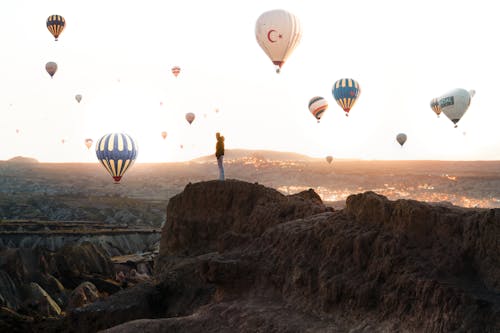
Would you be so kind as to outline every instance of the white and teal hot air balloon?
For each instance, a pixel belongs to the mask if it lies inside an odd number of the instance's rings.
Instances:
[[[136,142],[127,134],[119,133],[111,133],[105,135],[97,141],[95,147],[98,160],[114,179],[115,183],[119,183],[124,174],[133,164],[137,156],[138,151]]]
[[[470,93],[466,90],[461,88],[456,88],[439,97],[439,107],[444,114],[455,124],[455,129],[457,126],[457,124],[463,116],[469,107],[472,98]]]
[[[316,97],[311,98],[308,104],[309,111],[310,111],[312,115],[316,118],[318,123],[319,123],[321,118],[328,107],[328,103],[326,99],[322,97],[318,96],[314,96]]]

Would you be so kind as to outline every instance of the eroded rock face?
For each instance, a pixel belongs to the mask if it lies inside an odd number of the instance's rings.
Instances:
[[[69,296],[67,310],[84,306],[88,304],[92,303],[100,298],[100,294],[95,285],[89,282],[84,282],[72,291]]]
[[[167,209],[168,218],[162,230],[162,237],[160,245],[160,257],[175,255],[197,255],[217,250],[217,241],[227,238],[227,234],[236,235],[240,240],[260,236],[268,227],[287,221],[323,212],[329,209],[322,204],[320,197],[312,190],[296,195],[286,196],[273,189],[267,188],[261,185],[234,180],[228,180],[223,182],[217,181],[204,182],[187,185],[183,192],[170,199]]]
[[[434,205],[408,200],[391,201],[371,191],[349,197],[343,211],[328,210],[315,193],[309,190],[293,196],[286,196],[260,185],[234,181],[212,181],[189,185],[169,203],[156,268],[154,285],[143,284],[71,312],[67,328],[83,331],[94,331],[138,319],[113,328],[108,332],[157,332],[168,331],[191,332],[416,332],[500,332],[500,209],[466,209]]]
[[[258,185],[234,182],[209,182],[190,185],[169,204],[161,244],[157,278],[166,286],[179,284],[176,276],[185,276],[182,291],[214,289],[209,303],[191,311],[196,316],[164,321],[160,326],[193,328],[210,306],[228,301],[247,302],[257,296],[265,296],[287,308],[324,320],[324,331],[335,330],[335,318],[341,318],[345,328],[369,332],[399,330],[438,332],[460,330],[476,332],[493,331],[500,326],[500,242],[500,209],[467,209],[435,205],[409,200],[391,201],[372,192],[349,196],[344,210],[332,212],[324,208],[316,195],[309,193],[287,197]],[[259,320],[257,314],[240,306],[234,317]],[[230,330],[227,321],[211,331]],[[209,324],[202,321],[198,329]],[[186,267],[192,267],[186,278]],[[276,332],[287,332],[286,326]],[[192,289],[184,282],[190,280]],[[277,318],[276,327],[282,324]]]

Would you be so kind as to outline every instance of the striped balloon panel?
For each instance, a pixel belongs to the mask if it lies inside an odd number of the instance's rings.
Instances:
[[[50,16],[49,16],[46,22],[48,30],[50,31],[53,36],[57,39],[62,31],[64,30],[65,26],[65,20],[62,16],[58,15],[52,15]]]
[[[438,116],[441,112],[441,108],[440,107],[438,98],[433,98],[430,103],[431,108]]]
[[[360,89],[359,85],[356,80],[346,78],[336,81],[332,89],[332,93],[337,103],[341,106],[344,111],[348,112],[354,105],[360,93]]]
[[[120,133],[112,133],[103,136],[96,144],[96,154],[99,161],[115,180],[119,181],[128,168],[132,166],[137,156],[137,146],[133,139],[129,135]]]
[[[308,106],[310,111],[317,120],[319,120],[322,116],[324,112],[328,107],[328,102],[323,97],[317,96],[311,99]]]

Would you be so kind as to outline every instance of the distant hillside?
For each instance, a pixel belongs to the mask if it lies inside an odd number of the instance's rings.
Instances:
[[[232,159],[251,158],[255,158],[267,160],[294,161],[313,161],[318,159],[309,156],[296,153],[292,152],[285,152],[266,150],[259,150],[237,149],[225,149],[225,159]],[[206,155],[192,160],[195,162],[208,162],[215,161],[214,155]]]
[[[39,163],[39,161],[33,158],[20,156],[17,156],[5,161],[10,163],[25,164],[34,164]]]

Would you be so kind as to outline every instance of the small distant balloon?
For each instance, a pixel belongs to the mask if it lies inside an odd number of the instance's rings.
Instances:
[[[180,147],[182,149],[185,147],[181,144]]]
[[[64,144],[65,143],[65,139],[61,139],[61,143]]]
[[[354,105],[361,92],[358,82],[353,79],[348,78],[344,78],[335,82],[332,89],[332,93],[338,105],[345,111],[345,115],[348,116],[349,112]]]
[[[219,113],[219,108],[216,108],[215,111],[215,113]]]
[[[52,79],[58,68],[57,64],[54,62],[47,62],[45,67],[47,72],[48,72]]]
[[[330,165],[332,163],[333,159],[333,157],[329,155],[330,156],[326,156],[326,160]]]
[[[81,94],[77,94],[75,97],[76,101],[79,103],[80,103],[82,99],[82,95]]]
[[[186,113],[185,117],[189,124],[193,124],[191,123],[193,122],[195,118],[195,114],[191,112],[190,113]]]
[[[166,139],[167,135],[167,132],[166,131],[162,131],[161,134],[162,138],[165,139]]]
[[[64,29],[66,24],[65,21],[64,17],[60,15],[51,15],[47,18],[46,23],[46,25],[48,29],[55,39],[55,41],[57,41],[59,36],[62,32]]]
[[[84,142],[85,142],[85,145],[89,150],[91,146],[92,146],[93,142],[94,141],[90,138],[86,138]]]
[[[311,98],[308,105],[309,110],[316,119],[319,124],[321,118],[328,107],[328,103],[327,100],[322,97],[318,96]]]
[[[160,106],[163,106],[163,102],[161,100],[160,102]]]
[[[407,140],[407,135],[403,133],[399,133],[400,134],[397,134],[396,138],[397,142],[401,145],[401,148]]]
[[[177,77],[178,77],[179,73],[180,75],[181,68],[178,66],[173,66],[171,70],[174,76]]]
[[[133,139],[128,134],[120,133],[111,133],[105,135],[100,139],[97,142],[95,147],[97,158],[102,165],[114,179],[115,183],[119,183],[125,172],[134,164],[138,151],[137,145]]]
[[[432,110],[436,113],[439,118],[440,113],[442,112],[440,106],[439,107],[439,102],[438,98],[433,98],[432,100],[431,98],[430,106]]]
[[[18,129],[16,129],[16,134],[19,134],[20,132],[20,130]]]

